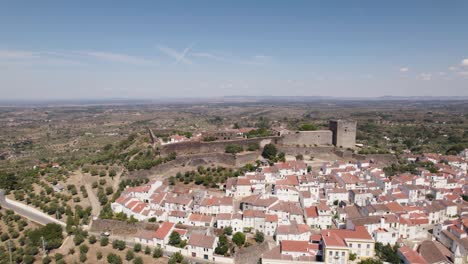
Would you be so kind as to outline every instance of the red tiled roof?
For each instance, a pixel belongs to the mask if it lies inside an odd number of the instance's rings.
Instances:
[[[214,236],[210,236],[201,234],[193,233],[190,237],[187,244],[191,246],[201,247],[204,248],[208,248],[212,249],[216,246],[215,243],[214,244],[216,238]]]
[[[403,246],[398,249],[398,250],[406,259],[410,264],[428,264],[428,262],[420,255],[417,252],[406,246]]]
[[[314,218],[318,217],[317,208],[316,206],[313,206],[305,208],[305,210],[307,218]]]
[[[356,226],[354,230],[344,229],[327,229],[321,231],[322,238],[327,246],[346,246],[345,240],[350,239],[366,240],[373,241],[372,237],[368,232],[366,228],[362,226]]]
[[[281,241],[281,252],[287,251],[288,252],[302,252],[311,254],[315,255],[315,252],[319,250],[319,245],[310,243],[307,241],[298,241],[285,240]]]
[[[189,218],[189,221],[193,221],[200,222],[210,223],[213,219],[213,217],[209,215],[204,215],[200,214],[192,213]]]
[[[171,230],[174,226],[176,224],[169,222],[164,222],[160,225],[159,229],[155,232],[154,236],[155,238],[163,240],[169,234]]]

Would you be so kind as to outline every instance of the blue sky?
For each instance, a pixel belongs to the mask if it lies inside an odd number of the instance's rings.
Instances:
[[[315,95],[332,96],[433,95],[468,96],[468,1],[183,1],[15,1],[0,1],[0,91],[4,99],[143,98],[217,96],[228,95]]]

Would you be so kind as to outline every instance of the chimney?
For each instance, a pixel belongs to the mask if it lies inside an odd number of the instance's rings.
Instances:
[[[330,232],[328,230],[327,232],[327,237],[331,236],[330,235]]]

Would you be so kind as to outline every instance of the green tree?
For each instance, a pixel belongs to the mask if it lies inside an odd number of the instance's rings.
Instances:
[[[134,251],[132,249],[128,249],[130,250],[127,250],[126,255],[126,260],[128,261],[132,260],[135,256]]]
[[[86,263],[87,258],[86,253],[80,253],[79,259],[81,263]]]
[[[140,257],[136,257],[133,262],[133,264],[144,264],[143,259]]]
[[[309,123],[305,123],[307,124],[301,124],[303,125],[299,126],[299,130],[302,131],[313,131],[318,129],[318,128],[315,124]]]
[[[381,259],[386,262],[393,263],[400,263],[400,260],[398,254],[398,245],[397,245],[392,246],[388,244],[387,245],[383,245],[383,244],[379,242],[375,244],[375,249],[377,257]]]
[[[144,253],[147,255],[150,255],[151,254],[151,250],[149,246],[146,246],[145,249]]]
[[[113,253],[109,253],[107,256],[107,262],[110,264],[122,264],[122,260],[121,257]]]
[[[125,241],[119,240],[114,240],[112,243],[112,247],[115,249],[117,249],[121,251],[125,249],[126,245]]]
[[[170,258],[168,263],[182,263],[183,259],[184,261],[183,255],[179,252],[175,252],[177,253],[172,254]]]
[[[227,226],[229,227],[224,228],[223,232],[224,234],[229,236],[232,235],[233,230],[231,226]]]
[[[47,256],[43,258],[42,261],[43,264],[48,264],[52,262],[51,258],[48,256]]]
[[[92,235],[88,238],[89,243],[92,245],[96,243],[97,241],[96,236]]]
[[[228,153],[234,154],[239,153],[243,151],[243,147],[241,145],[235,144],[230,144],[225,147],[225,152]]]
[[[228,251],[228,241],[226,235],[225,236],[224,234],[219,236],[217,247],[215,249],[215,253],[221,255],[225,255]]]
[[[180,244],[181,242],[180,234],[177,232],[173,231],[170,236],[169,239],[169,244],[175,246]]]
[[[369,259],[365,259],[358,262],[358,264],[383,264],[383,262],[381,260],[372,258],[367,258]]]
[[[154,250],[153,254],[153,258],[159,258],[163,256],[163,250],[161,248],[157,247]]]
[[[275,145],[270,143],[271,144],[266,144],[263,150],[262,155],[264,158],[269,159],[271,160],[275,158],[278,152],[278,151]]]
[[[89,248],[86,244],[83,244],[79,247],[80,253],[85,254],[88,252]]]
[[[246,238],[244,233],[240,232],[237,232],[233,235],[232,240],[236,245],[240,247],[241,246],[245,243]]]
[[[257,243],[262,243],[264,240],[264,236],[263,232],[261,232],[257,230],[255,234],[255,239]]]
[[[107,246],[109,243],[109,239],[106,237],[102,237],[100,240],[100,245],[103,247]]]
[[[142,245],[140,243],[136,243],[134,246],[133,250],[136,252],[140,252],[142,249]]]
[[[62,235],[63,230],[60,225],[54,223],[50,223],[43,227],[35,229],[30,231],[26,234],[32,243],[34,245],[38,247],[42,245],[42,236],[46,244],[46,249],[49,250],[54,249],[60,247],[63,241],[63,233]]]

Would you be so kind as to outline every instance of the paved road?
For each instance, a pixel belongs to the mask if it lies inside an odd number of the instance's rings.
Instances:
[[[45,225],[49,223],[56,223],[66,227],[66,224],[44,213],[39,211],[39,210],[24,204],[18,202],[12,201],[5,197],[5,191],[0,189],[0,205],[5,208],[12,210],[16,213],[32,221],[42,225]]]

